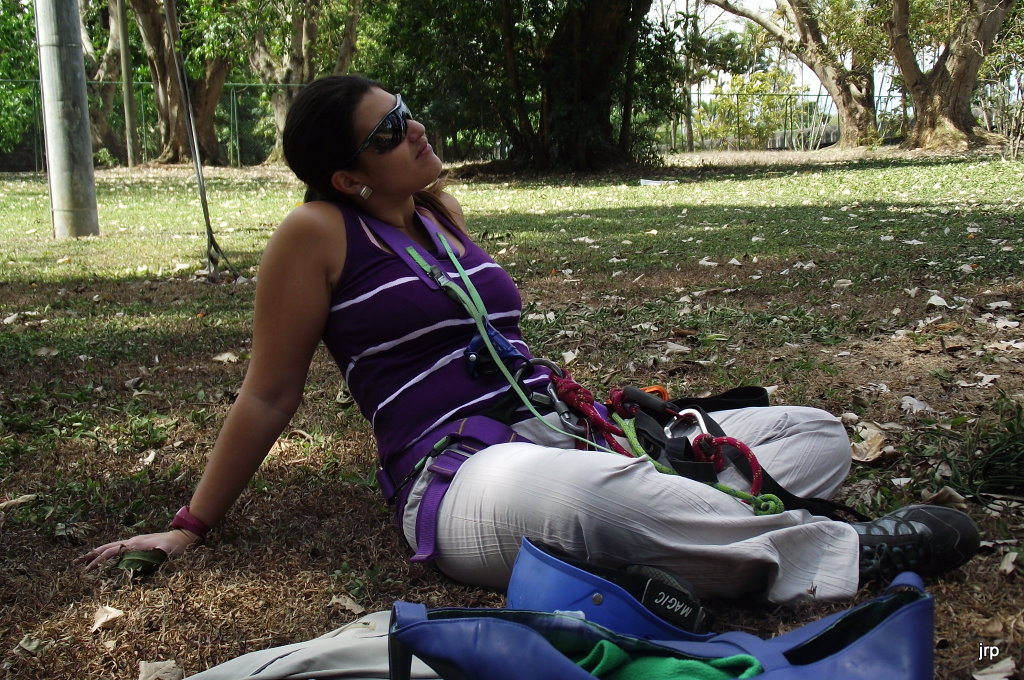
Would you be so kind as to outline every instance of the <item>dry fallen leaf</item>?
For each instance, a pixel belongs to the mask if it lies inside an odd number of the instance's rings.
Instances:
[[[125,615],[125,612],[116,608],[107,606],[101,606],[95,611],[93,625],[89,632],[94,632],[101,629],[107,629],[112,628],[116,621]]]
[[[236,363],[239,361],[239,357],[234,352],[226,351],[214,356],[211,360],[224,363]]]
[[[691,347],[670,341],[666,342],[665,356],[668,357],[678,354],[685,354],[691,352]]]
[[[1004,630],[1004,626],[1002,621],[996,618],[992,618],[981,628],[981,632],[988,637],[997,638],[1003,635]]]
[[[933,493],[926,490],[922,491],[922,499],[923,503],[955,508],[966,512],[967,508],[966,499],[960,494],[949,486],[945,486],[937,492]]]
[[[1024,350],[1024,341],[999,341],[997,342],[991,343],[985,346],[985,349],[992,349],[1000,351],[1020,350]]]
[[[910,414],[916,414],[922,412],[932,411],[932,409],[926,402],[919,400],[912,396],[908,395],[901,398],[900,408]]]
[[[974,387],[989,388],[1001,375],[997,374],[993,375],[979,372],[974,375],[982,379],[978,382],[973,383],[962,380],[957,382],[957,385],[961,387]]]
[[[1015,569],[1015,563],[1020,553],[1013,551],[1015,552],[1008,552],[1001,561],[998,569],[1001,574],[1008,575],[1012,573]]]
[[[36,494],[26,494],[16,498],[1,502],[0,503],[0,510],[5,510],[17,507],[26,503],[34,501],[39,496]]]
[[[860,462],[873,462],[879,460],[889,453],[885,449],[886,433],[876,422],[865,421],[856,424],[855,431],[862,441],[856,442],[851,445],[853,459]]]
[[[330,606],[338,606],[356,615],[361,615],[365,612],[365,608],[356,602],[354,599],[347,595],[334,595],[330,602]]]
[[[1013,677],[1016,671],[1016,665],[1013,657],[1007,657],[995,664],[972,674],[973,680],[1008,680]]]
[[[139,665],[139,675],[138,680],[182,680],[184,677],[184,673],[174,660],[167,660],[154,662],[141,661]]]
[[[48,648],[50,644],[49,642],[33,637],[29,635],[25,635],[18,643],[18,647],[33,654],[40,654]]]

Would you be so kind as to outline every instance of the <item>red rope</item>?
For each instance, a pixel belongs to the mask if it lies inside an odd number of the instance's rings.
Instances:
[[[564,376],[560,377],[553,373],[550,377],[556,388],[556,395],[574,411],[579,414],[591,425],[594,430],[602,433],[610,447],[619,454],[631,457],[635,457],[615,439],[613,435],[625,436],[624,432],[619,427],[602,417],[595,407],[594,395],[588,390],[577,383],[566,371]]]
[[[610,390],[608,404],[610,410],[625,418],[634,417],[639,407],[635,403],[630,406],[627,406],[624,397],[624,390],[620,387],[615,387]]]
[[[762,468],[752,450],[744,443],[734,438],[726,436],[714,437],[703,432],[694,439],[694,456],[714,464],[716,472],[721,472],[725,465],[726,457],[723,451],[723,446],[731,446],[738,450],[747,460],[751,470],[751,480],[750,493],[755,496],[760,495],[763,477]]]

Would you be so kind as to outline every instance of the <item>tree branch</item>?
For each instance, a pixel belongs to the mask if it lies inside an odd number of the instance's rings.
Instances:
[[[729,0],[705,0],[710,4],[714,5],[730,13],[747,19],[762,27],[773,37],[781,42],[788,51],[795,52],[801,43],[788,33],[781,27],[764,14],[733,3]]]
[[[265,32],[263,28],[257,28],[253,37],[254,39],[254,48],[250,55],[250,63],[253,69],[261,75],[264,82],[274,82],[275,72],[276,70],[272,54],[267,45]]]
[[[890,20],[886,22],[886,29],[890,38],[892,53],[911,93],[917,88],[925,77],[917,61],[909,35],[909,0],[893,0],[893,10]]]
[[[346,21],[333,72],[336,75],[346,74],[349,70],[356,50],[357,31],[362,11],[362,0],[350,0]]]
[[[85,17],[89,7],[88,2],[82,2],[79,7],[79,31],[82,44],[86,70],[87,75],[91,78],[97,66],[97,59],[95,47],[93,43],[86,24]]]

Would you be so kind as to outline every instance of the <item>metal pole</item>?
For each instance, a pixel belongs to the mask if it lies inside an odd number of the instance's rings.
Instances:
[[[237,168],[241,166],[240,151],[240,139],[237,100],[237,88],[231,86],[230,93],[230,134],[231,144],[229,148],[233,147],[234,157],[234,164]]]
[[[138,137],[136,119],[136,113],[132,79],[132,65],[128,35],[127,18],[127,0],[117,0],[118,20],[119,24],[118,31],[120,46],[120,59],[122,78],[122,96],[124,108],[127,156],[127,164],[129,168],[133,168],[137,157]]]
[[[45,172],[45,144],[43,130],[41,94],[41,82],[37,81],[37,85],[33,100],[33,115],[34,119],[33,130],[33,150],[36,172]]]
[[[741,130],[741,123],[740,119],[741,111],[740,94],[736,92],[736,150],[739,151],[740,147],[742,133]]]
[[[79,30],[79,13],[77,0],[36,0],[36,25],[43,106],[44,128],[54,238],[62,238],[95,235],[99,233],[83,52]]]

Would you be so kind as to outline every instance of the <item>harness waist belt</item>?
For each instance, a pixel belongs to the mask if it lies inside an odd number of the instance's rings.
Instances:
[[[437,515],[442,500],[460,466],[473,454],[492,445],[513,442],[531,443],[529,439],[519,435],[507,425],[484,416],[470,416],[435,428],[391,461],[389,465],[378,470],[378,481],[388,501],[396,503],[396,522],[400,529],[407,498],[414,480],[424,468],[433,474],[421,500],[416,519],[416,535],[417,551],[410,561],[421,562],[433,560],[436,554],[436,537]]]

